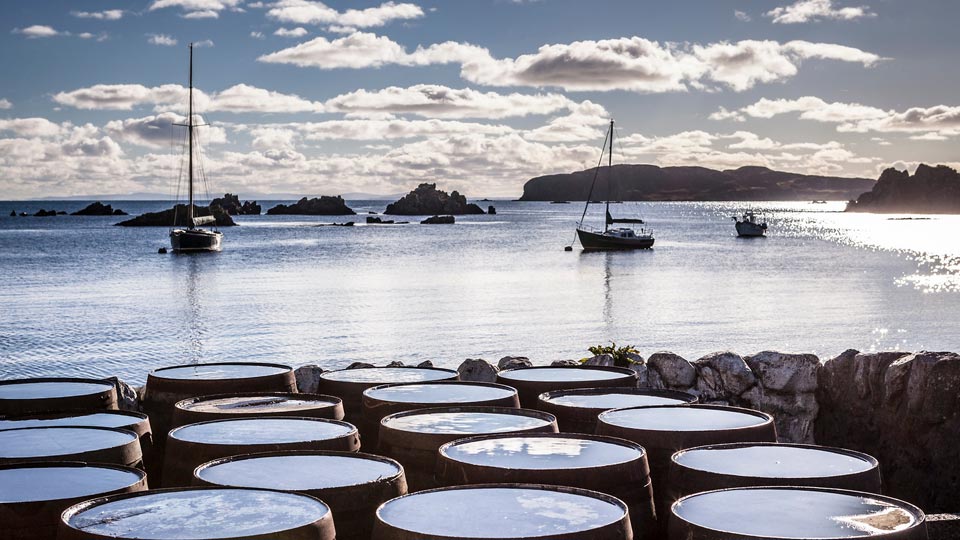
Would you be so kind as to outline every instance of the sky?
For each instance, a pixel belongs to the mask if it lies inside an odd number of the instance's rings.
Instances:
[[[950,0],[680,0],[671,1],[459,0],[322,2],[309,0],[84,0],[0,3],[0,200],[61,196],[171,193],[180,172],[185,114],[189,43],[194,43],[196,115],[208,126],[197,129],[211,195],[230,191],[241,196],[279,194],[404,193],[423,181],[473,196],[517,197],[529,177],[580,170],[597,164],[609,119],[617,123],[614,162],[704,166],[723,170],[753,164],[800,173],[876,177],[885,167],[956,162],[960,121],[958,56],[960,3]]]

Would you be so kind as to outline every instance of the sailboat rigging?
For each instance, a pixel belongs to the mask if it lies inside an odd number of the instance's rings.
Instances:
[[[221,251],[221,247],[223,234],[216,229],[216,219],[213,215],[203,216],[195,216],[194,195],[194,128],[200,126],[195,122],[193,104],[193,43],[189,47],[190,60],[189,65],[189,79],[188,112],[186,124],[176,124],[187,128],[188,148],[188,186],[189,198],[187,207],[188,219],[188,228],[176,228],[170,231],[171,248],[175,252],[190,252]],[[201,229],[202,225],[215,225],[213,230]]]
[[[605,217],[604,226],[602,231],[587,229],[583,223],[590,204],[600,169],[598,164],[581,219],[576,230],[577,235],[584,250],[618,250],[651,248],[655,242],[652,231],[642,228],[638,231],[628,227],[610,227],[616,224],[644,224],[643,219],[631,218],[614,218],[610,212],[610,202],[612,187],[613,167],[612,163],[614,128],[614,121],[611,120],[605,144],[609,140],[608,167],[608,186],[605,204]]]

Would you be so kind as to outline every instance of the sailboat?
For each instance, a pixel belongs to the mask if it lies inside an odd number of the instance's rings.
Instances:
[[[608,186],[605,204],[605,220],[603,230],[594,230],[586,228],[583,222],[592,199],[594,188],[601,168],[597,167],[586,202],[585,207],[576,231],[581,244],[585,250],[613,250],[644,249],[651,248],[654,244],[654,239],[652,231],[641,228],[637,231],[629,227],[610,227],[617,224],[644,224],[643,219],[621,218],[614,218],[610,212],[610,200],[613,170],[612,163],[614,128],[614,121],[611,120],[607,139],[609,143],[608,164]]]
[[[176,124],[187,128],[188,134],[188,185],[189,199],[187,207],[189,228],[174,228],[170,233],[171,248],[175,252],[216,252],[221,251],[223,234],[216,229],[216,219],[213,215],[195,217],[194,194],[194,129],[199,126],[195,123],[193,104],[193,43],[189,47],[190,58],[189,69],[189,91],[187,120],[185,124]],[[214,225],[214,230],[199,228],[205,225]]]

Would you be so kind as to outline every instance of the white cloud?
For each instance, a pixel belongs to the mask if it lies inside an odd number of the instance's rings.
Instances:
[[[282,27],[277,29],[274,33],[274,35],[282,37],[298,38],[307,35],[308,31],[302,27],[297,27],[292,29],[282,28]]]
[[[12,102],[7,99],[3,98],[0,98],[0,110],[4,110],[11,109],[13,106]]]
[[[179,85],[169,84],[156,87],[148,87],[137,84],[102,84],[55,94],[52,99],[59,104],[81,109],[96,110],[130,110],[137,106],[151,105],[157,110],[166,110],[176,107],[183,107],[187,99],[187,88]],[[207,112],[229,112],[234,113],[251,112],[268,113],[323,112],[323,103],[313,102],[292,94],[285,94],[243,84],[239,84],[209,95],[200,90],[194,89],[194,102],[199,110]]]
[[[63,133],[63,126],[54,123],[44,118],[35,117],[28,118],[0,119],[0,132],[10,132],[20,137],[35,138],[46,138],[58,136]]]
[[[72,11],[71,15],[78,18],[85,18],[103,20],[120,20],[124,15],[124,10],[120,9],[111,9],[97,12],[76,11]]]
[[[183,128],[175,125],[186,123],[186,117],[172,112],[165,112],[153,116],[111,121],[104,126],[104,131],[113,138],[141,146],[156,148],[167,148],[183,139]],[[220,126],[205,126],[197,129],[197,135],[204,144],[218,144],[227,142],[226,131]],[[206,124],[201,117],[195,115],[195,119],[198,124]]]
[[[259,57],[259,61],[325,69],[350,68],[355,69],[393,65],[418,66],[453,63],[461,65],[461,78],[474,83],[490,86],[556,87],[577,91],[628,90],[638,92],[672,92],[706,87],[705,81],[716,82],[740,92],[758,84],[786,80],[796,74],[802,61],[810,59],[827,59],[871,66],[882,59],[878,55],[847,46],[799,41],[784,42],[748,40],[707,44],[663,44],[637,37],[547,45],[540,47],[536,53],[501,59],[494,58],[487,49],[466,43],[447,42],[418,47],[412,52],[387,37],[370,33],[359,32],[332,40],[321,37]]]
[[[214,19],[219,17],[219,12],[215,10],[199,10],[197,11],[191,11],[181,14],[181,17],[185,19]]]
[[[176,46],[178,42],[177,39],[165,34],[148,34],[148,43],[155,45],[166,46]]]
[[[193,44],[195,48],[214,47],[214,42],[209,39],[205,39],[207,40],[203,40],[195,42]]]
[[[11,32],[23,35],[30,39],[52,37],[63,34],[52,27],[44,25],[33,25],[23,28],[16,28]]]
[[[739,10],[735,10],[734,15],[737,20],[744,22],[750,22],[752,19],[750,15],[743,11]]]
[[[242,0],[154,0],[149,7],[149,11],[167,8],[180,8],[184,17],[189,18],[194,18],[217,17],[220,12],[227,9],[238,10]]]
[[[711,119],[742,118],[747,117],[768,119],[782,114],[799,113],[799,119],[835,124],[839,132],[890,132],[918,133],[922,140],[944,140],[937,137],[951,137],[960,134],[960,107],[956,106],[939,105],[930,107],[913,107],[904,111],[888,110],[857,103],[829,102],[817,97],[806,96],[796,99],[762,99],[753,104],[732,112],[722,108],[711,116]]]
[[[379,6],[359,10],[355,9],[349,9],[344,12],[339,12],[321,2],[305,0],[281,0],[273,4],[267,13],[267,17],[286,23],[322,25],[321,24],[346,26],[363,28],[383,26],[395,20],[407,20],[419,18],[425,15],[423,10],[415,4],[405,3],[386,2]]]
[[[840,20],[852,20],[867,17],[875,17],[874,13],[866,6],[835,8],[832,0],[799,0],[790,5],[778,7],[766,13],[767,16],[772,18],[774,23],[783,24],[793,24],[811,22],[825,19]]]
[[[249,35],[253,38],[256,39],[264,39],[264,36],[265,37],[263,33],[258,31],[251,31]]]

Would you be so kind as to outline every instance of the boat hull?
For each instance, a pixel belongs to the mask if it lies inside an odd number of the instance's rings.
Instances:
[[[764,225],[742,221],[738,221],[736,224],[736,229],[739,237],[760,237],[765,235],[766,230],[766,226]]]
[[[178,253],[195,252],[219,252],[222,248],[222,240],[223,234],[217,231],[211,231],[200,229],[177,229],[170,232],[170,236],[171,246],[173,251]]]
[[[647,236],[641,236],[630,238],[622,238],[584,230],[577,229],[578,239],[585,250],[619,250],[650,249],[654,244],[654,238]]]

